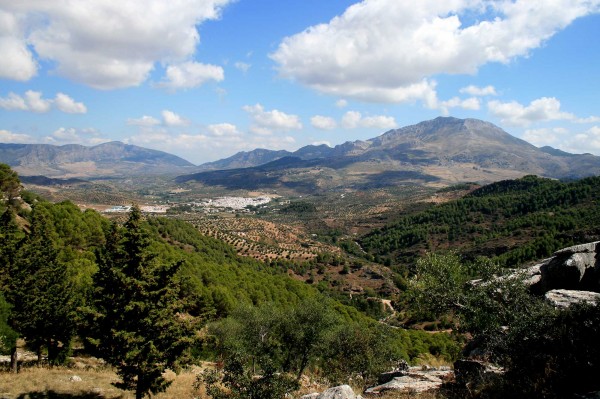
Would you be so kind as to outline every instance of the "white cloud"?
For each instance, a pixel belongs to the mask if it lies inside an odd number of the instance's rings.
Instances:
[[[76,102],[69,96],[63,93],[57,93],[56,97],[54,101],[56,108],[63,112],[68,113],[74,113],[83,114],[87,112],[87,108],[84,104],[80,102]]]
[[[0,54],[2,54],[2,61],[0,64],[0,78],[22,81],[26,81],[37,75],[37,65],[24,37],[25,25],[23,18],[18,15],[7,12],[0,9]]]
[[[258,148],[281,149],[293,150],[297,141],[292,137],[275,135],[263,136],[239,132],[232,124],[224,123],[209,126],[208,130],[210,134],[184,132],[176,134],[163,130],[143,131],[125,140],[126,142],[173,153],[198,164],[230,156],[239,151],[248,151]],[[212,134],[216,131],[221,131],[222,135]]]
[[[129,0],[125,2],[98,0],[75,1],[71,0],[25,1],[2,1],[0,23],[0,48],[4,61],[0,67],[0,76],[13,79],[26,80],[33,76],[37,68],[33,54],[56,65],[56,72],[63,76],[96,88],[107,89],[135,86],[145,81],[157,62],[166,65],[177,65],[193,56],[200,41],[197,26],[205,21],[219,18],[221,9],[233,0]],[[174,84],[197,84],[198,74],[193,74]]]
[[[61,127],[53,132],[50,136],[46,136],[43,140],[47,143],[54,144],[80,144],[89,146],[111,141],[111,139],[100,136],[102,135],[96,129],[90,128],[81,129]]]
[[[348,111],[343,115],[341,124],[345,129],[366,128],[391,129],[398,127],[398,125],[393,117],[379,115],[377,116],[373,116],[363,117],[361,113],[356,111]]]
[[[16,94],[11,92],[6,98],[0,98],[0,108],[8,110],[23,110],[25,111],[29,109],[26,103],[24,98]]]
[[[245,74],[246,74],[251,67],[251,64],[250,64],[243,62],[237,62],[234,64],[235,68],[236,68]]]
[[[339,108],[344,108],[348,106],[348,101],[344,99],[340,99],[336,101],[335,105]]]
[[[551,128],[531,129],[526,130],[523,135],[522,138],[532,144],[539,147],[546,146],[558,147],[562,145],[565,137],[569,135],[569,131],[567,129],[560,127],[555,128]]]
[[[589,116],[591,117],[583,118],[578,118],[574,121],[577,123],[586,124],[591,123],[595,123],[600,122],[600,117],[594,116]]]
[[[207,126],[208,131],[214,136],[220,137],[227,136],[239,136],[241,133],[234,124],[226,123],[222,123],[220,124],[215,124]]]
[[[163,118],[163,124],[166,126],[185,126],[189,124],[189,123],[190,122],[183,118],[179,115],[171,111],[167,110],[163,110],[161,114]]]
[[[131,118],[127,120],[127,124],[129,125],[145,127],[149,127],[159,125],[161,122],[157,119],[151,116],[150,116],[145,115],[140,118],[134,119],[136,118]]]
[[[174,90],[179,89],[188,89],[197,87],[211,80],[217,81],[218,82],[224,80],[224,73],[223,68],[214,65],[210,65],[194,62],[187,62],[177,65],[171,65],[167,67],[165,79],[156,86]]]
[[[316,115],[311,118],[311,125],[316,128],[318,129],[325,130],[332,130],[336,128],[338,126],[334,118],[318,115]]]
[[[328,141],[315,141],[317,142],[313,142],[310,144],[316,146],[325,145],[331,148],[332,146],[330,142]]]
[[[28,90],[30,91],[25,92],[25,100],[28,106],[28,110],[39,113],[44,113],[49,111],[51,107],[51,100],[41,98],[43,93],[34,91]]]
[[[343,14],[332,19],[329,23],[312,26],[299,33],[284,39],[271,57],[278,65],[279,74],[308,86],[322,93],[379,102],[401,102],[422,100],[431,108],[435,85],[429,78],[437,74],[473,74],[482,66],[491,62],[506,63],[517,57],[527,56],[531,50],[539,47],[557,32],[579,17],[600,11],[600,2],[596,0],[522,0],[493,2],[486,0],[422,0],[415,2],[392,0],[364,0],[349,7]],[[467,25],[467,20],[476,22]]]
[[[347,129],[353,129],[359,127],[360,121],[362,116],[360,112],[356,111],[347,111],[342,118],[342,126]]]
[[[461,99],[457,97],[454,97],[446,101],[444,101],[439,104],[439,108],[443,115],[449,115],[449,108],[460,108],[470,110],[479,110],[481,105],[478,98],[473,97],[466,99]]]
[[[0,108],[8,110],[13,110],[28,111],[40,113],[45,113],[50,111],[53,107],[65,113],[87,113],[87,108],[83,103],[77,102],[69,96],[63,93],[57,93],[54,99],[48,99],[42,98],[43,94],[40,92],[29,90],[22,96],[10,92],[6,98],[0,98]]]
[[[278,110],[265,111],[263,106],[260,103],[252,106],[244,106],[243,110],[247,112],[252,118],[253,125],[251,128],[251,132],[261,135],[268,135],[276,131],[283,132],[281,131],[300,130],[303,126],[298,115],[288,114]]]
[[[568,151],[578,153],[593,153],[599,156],[600,152],[600,126],[595,126],[582,133],[576,134],[567,139],[564,148]]]
[[[539,147],[544,146],[549,146],[563,150],[572,153],[592,153],[600,156],[600,126],[594,126],[585,131],[577,133],[563,127],[546,128],[536,129],[530,129],[525,131],[522,138]]]
[[[503,103],[499,101],[492,101],[488,102],[488,108],[490,112],[504,123],[515,126],[527,126],[535,122],[539,122],[555,120],[573,120],[577,118],[572,114],[560,111],[561,104],[556,98],[550,97],[543,97],[532,101],[527,107],[515,101],[507,103]]]
[[[10,131],[6,130],[0,129],[0,142],[7,143],[29,143],[33,141],[32,137],[28,135],[24,134],[14,133]]]
[[[496,96],[497,94],[495,87],[490,85],[484,87],[480,87],[473,85],[468,86],[460,89],[459,92],[463,94],[468,94],[472,96],[480,97],[489,96]]]

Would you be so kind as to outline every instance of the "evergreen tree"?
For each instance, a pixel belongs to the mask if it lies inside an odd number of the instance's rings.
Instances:
[[[150,392],[155,393],[164,391],[170,383],[161,376],[167,368],[176,371],[183,365],[189,362],[189,349],[194,342],[197,320],[184,312],[184,303],[179,297],[180,290],[177,278],[181,262],[170,265],[162,265],[150,250],[150,237],[143,224],[141,212],[138,207],[133,207],[124,231],[113,225],[107,237],[106,245],[98,254],[99,269],[95,276],[94,311],[95,330],[91,334],[100,356],[116,368],[123,381],[117,385],[124,389],[135,390],[136,399],[141,399]]]
[[[56,235],[50,222],[48,212],[43,206],[35,206],[32,217],[31,232],[26,238],[17,253],[10,271],[10,281],[7,296],[13,307],[11,319],[12,325],[38,353],[38,362],[41,362],[42,348],[47,347],[50,364],[57,364],[64,360],[70,346],[70,342],[75,333],[75,312],[81,300],[67,274],[67,267],[59,261],[59,250],[56,244]]]
[[[0,163],[0,191],[2,195],[3,199],[7,200],[8,204],[10,205],[13,199],[18,196],[21,190],[21,184],[19,179],[17,173],[10,168],[10,166],[2,163]]]

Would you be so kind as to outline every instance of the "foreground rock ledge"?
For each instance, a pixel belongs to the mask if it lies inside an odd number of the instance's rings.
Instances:
[[[418,367],[412,367],[403,375],[395,377],[390,381],[384,384],[370,388],[365,391],[366,394],[379,394],[391,390],[399,392],[405,392],[418,393],[438,389],[440,388],[444,380],[454,373],[450,368],[424,370]]]
[[[350,386],[346,385],[342,385],[340,386],[328,389],[322,393],[314,393],[302,396],[301,399],[362,399],[362,397],[356,395]]]

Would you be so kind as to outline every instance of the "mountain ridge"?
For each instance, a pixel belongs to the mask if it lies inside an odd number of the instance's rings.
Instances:
[[[12,144],[0,143],[0,162],[6,163],[22,175],[42,175],[50,177],[85,177],[147,175],[151,174],[166,175],[170,174],[174,175],[192,171],[193,164],[177,156],[164,152],[115,141],[92,146],[85,146],[77,144],[69,144],[58,146],[47,144]]]
[[[396,184],[416,184],[445,185],[468,181],[485,183],[532,174],[555,178],[576,178],[600,174],[600,157],[589,154],[569,154],[560,150],[541,149],[519,138],[513,136],[492,123],[476,119],[461,119],[450,117],[439,117],[432,120],[388,131],[377,137],[364,141],[349,141],[334,147],[322,147],[316,152],[314,146],[303,147],[295,152],[280,152],[269,161],[244,168],[232,168],[219,171],[208,171],[177,177],[178,182],[194,181],[209,185],[220,185],[227,188],[282,188],[295,189],[303,186],[306,191],[324,189],[383,187]],[[272,163],[285,157],[294,157],[296,161],[287,160],[285,169],[277,170]],[[263,160],[274,154],[262,151]]]

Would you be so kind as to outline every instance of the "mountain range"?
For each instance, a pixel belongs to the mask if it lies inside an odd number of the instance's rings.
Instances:
[[[298,192],[310,192],[335,189],[364,189],[406,184],[441,186],[467,181],[485,183],[532,174],[555,178],[577,178],[600,174],[600,157],[589,154],[572,154],[549,147],[540,148],[513,136],[491,123],[475,119],[460,119],[449,117],[441,117],[393,130],[367,141],[349,141],[331,148],[325,145],[309,145],[294,151],[260,149],[238,153],[228,158],[196,166],[181,158],[167,153],[117,142],[112,142],[90,147],[75,145],[56,146],[41,144],[0,144],[0,161],[8,164],[22,175],[42,175],[55,178],[148,175],[177,175],[176,182],[181,184],[192,182],[231,189],[288,189]]]
[[[374,188],[400,184],[446,185],[466,181],[485,183],[532,174],[555,178],[577,178],[600,174],[600,157],[589,154],[571,154],[549,147],[540,148],[513,136],[491,123],[475,119],[460,119],[449,117],[442,117],[390,131],[370,140],[347,142],[332,148],[325,146],[306,146],[294,152],[261,150],[239,153],[229,158],[200,166],[201,172],[182,176],[177,179],[180,183],[193,181],[208,185],[220,185],[229,189],[286,188],[301,191],[344,188]]]
[[[0,144],[0,161],[9,165],[21,175],[41,175],[51,177],[93,177],[116,176],[149,175],[176,175],[193,171],[194,165],[184,159],[168,153],[118,142],[110,142],[90,147],[74,144],[59,146],[44,144]]]

